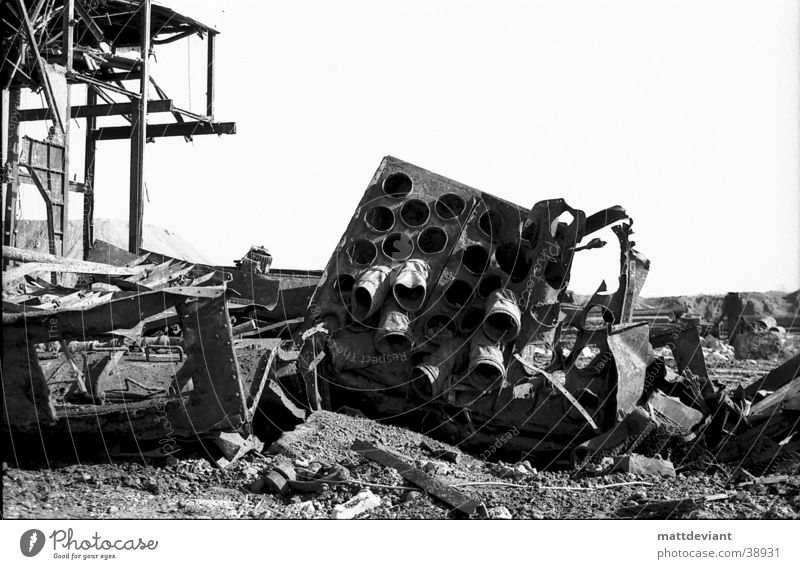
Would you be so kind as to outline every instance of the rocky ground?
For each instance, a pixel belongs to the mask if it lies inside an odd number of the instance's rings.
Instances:
[[[675,477],[608,473],[608,463],[596,462],[581,471],[538,472],[526,463],[511,465],[483,461],[420,434],[356,417],[320,412],[270,445],[262,453],[249,455],[222,471],[197,452],[159,463],[142,457],[110,458],[114,453],[90,454],[81,462],[50,457],[48,461],[16,465],[7,458],[3,465],[3,517],[17,519],[50,518],[215,518],[247,519],[330,518],[336,515],[335,507],[365,491],[374,507],[356,517],[375,519],[422,519],[458,517],[446,504],[410,485],[395,469],[384,467],[349,449],[355,439],[363,439],[391,450],[408,463],[423,470],[485,504],[491,518],[548,519],[688,518],[693,519],[783,519],[800,517],[800,476],[793,470],[755,482],[749,479],[729,480],[731,469],[715,468],[702,473],[687,465],[677,464]],[[349,482],[331,486],[324,493],[295,493],[282,496],[251,492],[251,485],[274,465],[287,458],[298,468],[341,466]],[[776,365],[774,361],[726,361],[712,366],[712,375],[727,383],[748,383]]]

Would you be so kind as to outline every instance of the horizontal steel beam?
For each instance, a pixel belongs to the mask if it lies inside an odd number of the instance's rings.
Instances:
[[[236,123],[231,122],[223,123],[193,122],[185,122],[183,123],[157,124],[147,124],[146,138],[205,135],[210,134],[236,134]],[[117,127],[108,127],[96,129],[94,133],[96,140],[117,140],[130,138],[132,129],[126,125]]]
[[[120,102],[122,103],[103,104],[76,106],[71,107],[70,118],[98,117],[122,115],[131,114],[135,109],[135,103],[129,102]],[[20,121],[38,121],[50,119],[50,109],[46,108],[40,108],[36,109],[25,109],[19,111]],[[172,112],[174,108],[173,100],[152,100],[148,102],[147,113]]]
[[[107,82],[120,81],[135,80],[139,79],[141,75],[140,71],[135,70],[127,71],[113,71],[101,69],[88,76],[97,81]],[[83,83],[80,81],[74,81],[70,79],[67,81],[72,84],[77,83]]]

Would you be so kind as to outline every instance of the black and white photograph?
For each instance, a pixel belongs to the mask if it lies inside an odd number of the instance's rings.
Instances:
[[[0,21],[2,112],[2,558],[14,566],[78,561],[140,567],[143,563],[387,565],[518,565],[539,548],[541,562],[682,565],[797,567],[796,522],[800,516],[800,2],[793,0],[364,1],[3,0]]]

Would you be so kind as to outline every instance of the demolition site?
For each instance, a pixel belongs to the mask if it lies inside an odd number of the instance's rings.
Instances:
[[[668,519],[797,518],[800,514],[800,291],[655,298],[639,297],[652,262],[635,246],[632,213],[617,205],[589,213],[557,198],[517,204],[388,155],[376,167],[339,242],[331,242],[329,262],[318,270],[276,269],[266,244],[241,243],[242,256],[228,267],[194,262],[175,251],[143,247],[146,147],[160,138],[236,134],[236,123],[219,121],[215,109],[215,43],[224,39],[217,30],[149,0],[13,0],[2,21],[3,150],[3,517],[8,518],[287,518]],[[97,237],[94,214],[95,184],[96,147],[108,139],[130,141],[128,242]],[[206,95],[203,111],[180,109],[153,77],[148,60],[162,46],[197,36],[207,44]],[[619,247],[618,279],[582,296],[569,289],[572,267],[581,263],[581,251]],[[25,185],[37,188],[48,215],[39,225],[17,217],[19,193]],[[49,135],[42,139],[20,134],[23,124],[47,124]],[[82,223],[69,223],[69,198],[83,200]],[[23,94],[34,92],[47,104],[22,109]],[[83,164],[69,158],[77,144],[83,148]],[[106,116],[126,121],[123,126],[105,126]],[[612,243],[597,237],[603,229],[613,231]]]

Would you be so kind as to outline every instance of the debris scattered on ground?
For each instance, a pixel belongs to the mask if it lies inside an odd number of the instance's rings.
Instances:
[[[351,449],[360,453],[367,458],[398,471],[402,477],[423,489],[428,494],[440,499],[453,509],[468,516],[473,514],[479,505],[477,501],[467,496],[436,478],[410,465],[391,453],[365,441],[355,440]]]
[[[491,519],[498,519],[509,520],[513,519],[511,512],[504,506],[498,506],[488,510],[488,517]]]
[[[369,490],[363,490],[345,503],[335,506],[334,511],[334,515],[335,519],[352,519],[357,516],[379,506],[382,501]]]
[[[675,476],[675,470],[672,462],[656,458],[650,458],[635,454],[631,454],[618,457],[616,457],[612,468],[612,473],[617,471],[637,475],[653,475],[665,477],[670,477]]]

